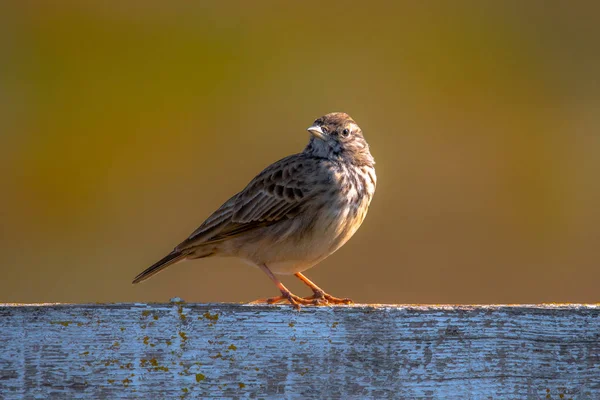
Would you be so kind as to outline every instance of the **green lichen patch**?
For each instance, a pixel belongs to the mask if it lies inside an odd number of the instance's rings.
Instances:
[[[51,321],[50,323],[54,325],[61,325],[65,327],[67,327],[74,322],[70,321]]]
[[[197,318],[200,319],[205,319],[215,323],[219,320],[219,316],[217,313],[213,314],[209,314],[211,313],[207,311],[200,317]]]
[[[185,322],[187,318],[186,314],[184,314],[182,305],[179,305],[178,307],[178,311],[179,317],[183,323],[184,322]]]
[[[149,360],[147,359],[141,359],[140,362],[140,367],[145,368],[149,371],[159,371],[168,372],[169,368],[168,367],[159,365],[157,358],[153,358]],[[126,365],[130,365],[132,364],[128,364]]]

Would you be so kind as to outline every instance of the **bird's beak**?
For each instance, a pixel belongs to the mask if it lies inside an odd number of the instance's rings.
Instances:
[[[314,125],[306,129],[312,134],[312,135],[322,140],[325,140],[325,135],[321,127],[316,125]]]

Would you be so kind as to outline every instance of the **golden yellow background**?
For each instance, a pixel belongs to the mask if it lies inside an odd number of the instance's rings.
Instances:
[[[362,126],[377,161],[378,189],[364,225],[348,245],[306,274],[331,293],[361,302],[402,303],[598,302],[600,235],[600,30],[598,2],[497,1],[385,2],[251,1],[110,1],[4,1],[0,7],[0,302],[166,301],[175,295],[192,302],[243,301],[279,294],[266,276],[236,259],[209,259],[179,264],[141,285],[131,286],[132,277],[168,252],[265,166],[287,155],[302,150],[309,138],[305,129],[318,116],[333,111],[347,111]],[[297,294],[309,294],[301,284],[284,279]]]

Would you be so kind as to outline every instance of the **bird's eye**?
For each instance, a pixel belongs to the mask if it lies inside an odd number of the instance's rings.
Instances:
[[[349,135],[350,133],[349,128],[348,130],[347,128],[342,131],[343,136],[345,136],[345,137]]]
[[[324,133],[328,133],[329,129],[327,127],[323,126],[321,128]]]

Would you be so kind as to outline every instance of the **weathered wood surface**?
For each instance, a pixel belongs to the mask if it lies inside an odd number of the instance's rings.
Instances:
[[[536,399],[600,399],[600,307],[591,305],[525,306],[359,306],[327,308],[304,307],[300,313],[285,306],[257,306],[226,304],[116,304],[112,305],[0,305],[0,399],[60,399],[265,398]]]

